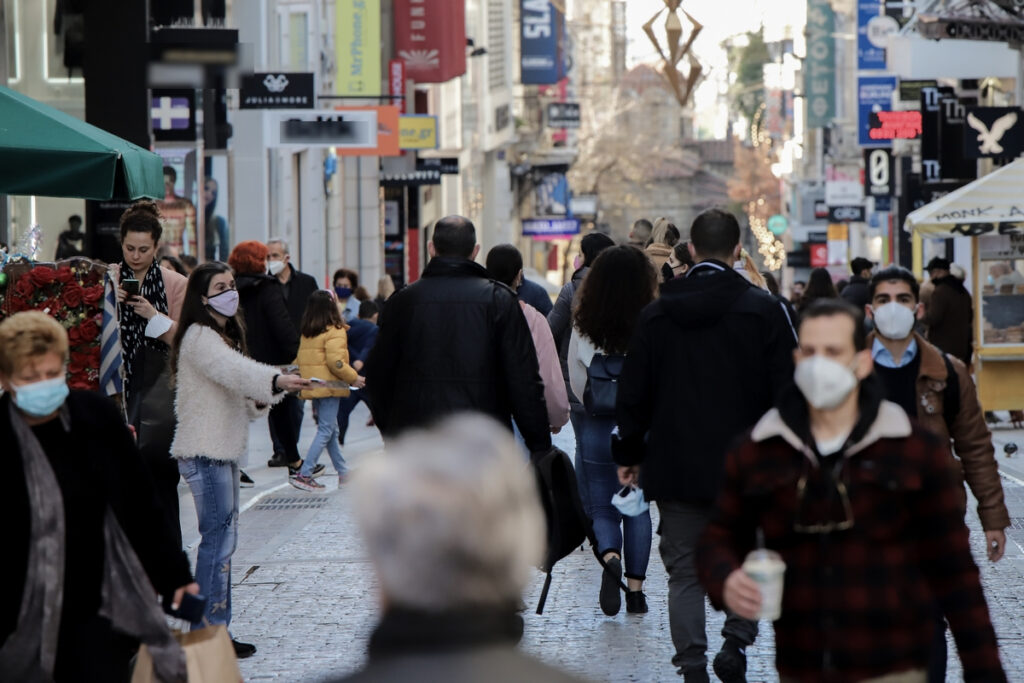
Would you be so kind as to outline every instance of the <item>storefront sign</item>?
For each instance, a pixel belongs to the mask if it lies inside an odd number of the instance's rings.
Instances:
[[[300,73],[292,72],[275,72],[273,73],[255,73],[242,77],[240,85],[239,104],[240,109],[294,109],[313,108],[316,102],[313,73],[309,72]]]
[[[807,39],[807,56],[804,63],[805,84],[804,89],[807,100],[807,126],[812,129],[830,126],[835,115],[835,28],[835,16],[829,0],[808,0],[806,33]]]
[[[895,18],[882,13],[882,0],[858,0],[858,69],[865,70],[886,70],[886,49],[889,37],[899,31],[899,24]]]
[[[195,115],[195,89],[153,89],[151,99],[151,122],[154,139],[158,141],[175,141],[190,142],[196,140],[197,133]]]
[[[547,126],[553,128],[568,128],[575,129],[580,127],[580,106],[578,103],[562,102],[554,102],[547,105]]]
[[[829,206],[829,221],[835,223],[865,222],[865,209],[863,205],[848,205],[846,206]]]
[[[436,116],[428,115],[404,115],[399,117],[399,147],[403,150],[413,150],[436,149],[438,145],[438,120]]]
[[[835,180],[833,181],[826,181],[825,188],[825,201],[829,206],[852,205],[860,203],[863,198],[863,188],[860,182],[856,180]]]
[[[890,140],[874,139],[871,134],[872,114],[879,114],[892,109],[892,99],[896,89],[896,78],[892,76],[863,76],[858,78],[858,127],[859,131],[858,142],[861,147],[887,147],[891,145]]]
[[[870,117],[868,135],[870,140],[874,143],[884,143],[897,139],[916,139],[920,137],[922,132],[922,116],[920,111],[909,110],[905,111],[883,111],[871,112]]]
[[[565,43],[565,16],[551,0],[521,0],[521,83],[533,85],[548,85],[558,83],[566,74],[564,49]]]
[[[381,78],[380,38],[381,34],[380,18],[381,14],[380,0],[342,0],[335,4],[336,24],[336,92],[341,95],[358,95],[375,96],[380,94]],[[296,36],[296,40],[306,38]]]
[[[392,97],[392,104],[398,107],[400,114],[405,114],[407,110],[405,99],[406,77],[405,63],[401,60],[389,60],[388,73],[389,93]]]
[[[393,7],[395,25],[394,46],[396,55],[405,62],[407,77],[419,83],[441,83],[466,73],[465,0],[394,0]],[[351,0],[342,0],[343,4]]]
[[[825,243],[813,243],[808,246],[808,250],[810,253],[810,266],[813,268],[827,266],[829,262],[828,255],[828,245]]]
[[[1024,150],[1024,111],[1017,107],[968,107],[966,113],[966,126],[964,130],[964,155],[972,159],[994,157],[1017,158]]]
[[[441,158],[418,158],[416,161],[416,170],[435,170],[444,175],[458,175],[460,168],[458,157],[445,157]]]
[[[522,220],[523,236],[544,237],[553,237],[572,236],[580,233],[580,220],[573,218],[558,218],[544,219],[535,218]]]

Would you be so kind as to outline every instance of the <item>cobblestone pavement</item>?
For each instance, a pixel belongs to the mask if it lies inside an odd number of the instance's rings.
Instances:
[[[350,498],[330,474],[321,479],[327,484],[327,494],[309,494],[287,485],[285,471],[264,466],[270,450],[265,423],[252,425],[248,472],[256,481],[256,488],[243,490],[239,546],[233,564],[233,635],[258,647],[257,655],[240,663],[246,680],[314,681],[356,670],[364,661],[367,641],[377,616],[376,584],[351,519]],[[597,604],[599,570],[590,551],[578,551],[558,564],[544,615],[533,614],[544,577],[538,571],[524,597],[528,607],[523,649],[539,658],[595,681],[679,681],[670,660],[673,653],[666,614],[667,578],[655,546],[648,574],[649,614],[604,617]],[[1010,530],[1007,557],[995,566],[983,559],[983,538],[974,513],[967,517],[1009,680],[1024,682],[1024,454],[1007,460],[1001,446],[1012,440],[1024,446],[1024,431],[998,430],[995,436],[1007,499],[1016,528]],[[361,403],[353,415],[345,457],[354,467],[383,448],[376,429],[364,427],[368,414]],[[748,651],[749,681],[775,681],[771,628],[763,622],[759,641]],[[182,519],[185,542],[193,552],[198,539],[194,510],[187,488],[182,487]],[[723,617],[708,607],[709,652],[718,651]],[[952,641],[948,681],[962,679]],[[300,452],[307,448],[314,431],[307,412]]]

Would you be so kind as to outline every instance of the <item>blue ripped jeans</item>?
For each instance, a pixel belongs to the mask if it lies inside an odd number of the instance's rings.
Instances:
[[[195,579],[207,601],[204,617],[212,624],[229,625],[231,620],[231,558],[237,546],[237,530],[239,510],[239,469],[236,461],[219,461],[201,457],[178,459],[179,471],[193,494],[201,538],[195,570]],[[201,627],[201,621],[192,626]]]

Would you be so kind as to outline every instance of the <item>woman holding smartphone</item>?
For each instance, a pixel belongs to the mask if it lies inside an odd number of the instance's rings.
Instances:
[[[208,601],[204,617],[212,624],[231,624],[231,558],[236,547],[239,506],[239,458],[248,450],[249,422],[267,414],[269,407],[283,399],[285,393],[311,388],[311,382],[249,358],[247,351],[243,315],[239,308],[239,296],[231,267],[218,261],[199,265],[190,276],[177,332],[174,339],[171,366],[174,374],[177,427],[171,451],[180,472],[192,490],[201,538],[194,575]],[[237,657],[246,657],[255,653],[255,645],[233,641]]]
[[[177,530],[177,541],[181,542],[177,485],[180,478],[176,464],[169,456],[174,429],[173,394],[169,384],[168,357],[185,296],[187,279],[171,269],[161,267],[156,258],[162,231],[158,207],[153,201],[140,201],[131,205],[120,218],[120,232],[123,260],[119,266],[113,266],[117,288],[122,349],[126,375],[125,400],[129,421],[134,426],[142,458],[151,470],[161,502],[172,528]]]

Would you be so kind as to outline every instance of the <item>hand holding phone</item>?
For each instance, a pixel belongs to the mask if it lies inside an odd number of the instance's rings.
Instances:
[[[139,280],[132,278],[127,278],[121,281],[121,287],[129,297],[137,297],[140,293],[141,286]]]
[[[177,609],[173,609],[172,605],[173,595],[166,596],[163,601],[163,609],[168,615],[193,623],[197,623],[201,621],[205,612],[207,601],[206,597],[201,595],[195,595],[185,592]]]
[[[315,377],[311,377],[309,381],[316,384],[325,384],[328,383],[324,380]]]

